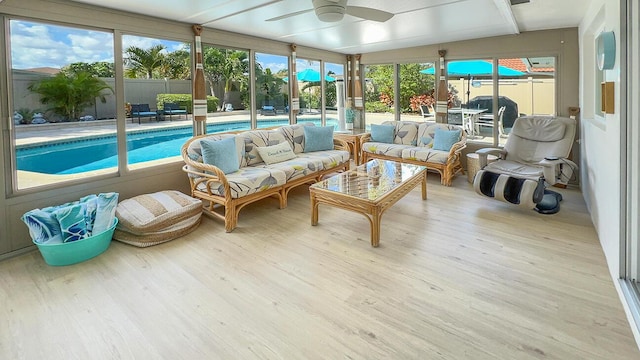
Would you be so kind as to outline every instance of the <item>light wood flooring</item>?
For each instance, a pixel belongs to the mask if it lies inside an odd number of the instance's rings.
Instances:
[[[275,199],[267,199],[242,209],[237,230],[225,234],[223,223],[205,217],[197,231],[175,241],[144,249],[114,242],[105,253],[89,261],[69,267],[47,267],[37,251],[0,262],[0,359],[475,359],[640,359],[638,350],[606,266],[604,256],[578,190],[558,190],[565,196],[560,214],[545,216],[477,196],[464,176],[457,176],[452,187],[441,186],[437,175],[429,173],[428,198],[423,202],[417,188],[383,214],[380,247],[371,248],[368,221],[361,215],[320,204],[319,226],[311,227],[308,190],[303,187],[292,191],[287,209],[279,210]]]

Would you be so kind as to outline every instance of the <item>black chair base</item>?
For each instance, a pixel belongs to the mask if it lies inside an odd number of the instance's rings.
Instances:
[[[537,203],[535,209],[538,213],[543,214],[553,214],[557,213],[560,209],[560,202],[563,199],[561,194],[550,190],[545,189],[543,197],[541,201]]]

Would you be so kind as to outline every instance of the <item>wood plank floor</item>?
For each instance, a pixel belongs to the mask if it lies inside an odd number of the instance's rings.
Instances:
[[[418,188],[384,213],[379,248],[369,246],[369,222],[361,215],[321,205],[318,227],[311,227],[308,190],[302,187],[291,192],[288,208],[279,211],[276,199],[268,199],[241,210],[238,229],[227,235],[222,223],[205,217],[197,231],[177,240],[144,250],[116,242],[102,256],[70,267],[47,267],[37,251],[0,262],[0,359],[566,359],[640,359],[640,355],[605,264],[605,259],[581,197],[577,190],[560,190],[565,197],[560,214],[545,216],[477,196],[463,175],[456,178],[453,187],[440,186],[438,176],[429,173],[428,199],[422,202]]]

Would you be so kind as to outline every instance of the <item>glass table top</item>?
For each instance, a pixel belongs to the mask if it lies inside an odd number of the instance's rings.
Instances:
[[[375,201],[410,179],[420,174],[426,167],[417,165],[407,164],[391,161],[374,159],[353,169],[311,185],[312,188],[335,192],[365,200]]]

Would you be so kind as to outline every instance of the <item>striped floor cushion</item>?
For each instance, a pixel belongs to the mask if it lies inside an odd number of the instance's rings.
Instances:
[[[159,244],[182,236],[194,230],[199,225],[202,212],[202,205],[200,199],[195,199],[177,191],[169,190],[150,194],[146,194],[127,199],[119,203],[116,209],[116,217],[120,220],[112,237],[116,240],[140,247],[144,247]]]

